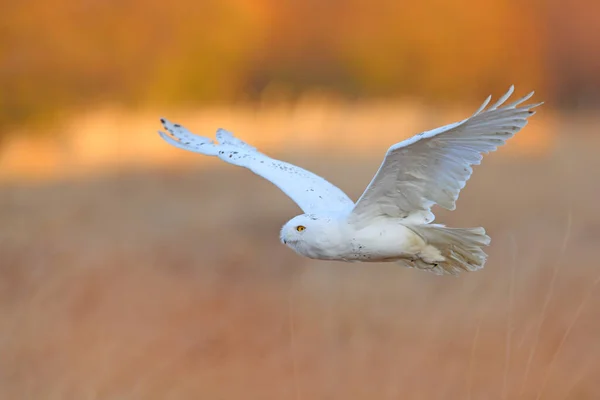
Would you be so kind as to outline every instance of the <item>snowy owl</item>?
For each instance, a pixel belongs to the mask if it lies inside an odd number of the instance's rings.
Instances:
[[[453,228],[433,223],[434,217],[431,209],[434,204],[453,211],[460,191],[472,174],[472,166],[480,163],[484,154],[495,150],[526,125],[533,108],[543,104],[520,105],[532,97],[533,92],[509,104],[504,104],[515,89],[512,85],[507,93],[488,109],[491,95],[471,117],[436,129],[420,133],[389,148],[379,169],[356,204],[341,190],[324,179],[304,169],[269,157],[225,130],[218,129],[215,136],[218,142],[191,133],[179,124],[173,124],[162,117],[161,122],[170,135],[158,132],[166,142],[178,148],[211,156],[216,156],[228,163],[246,168],[273,183],[294,201],[304,213],[293,218],[281,228],[280,241],[302,256],[315,259],[354,262],[396,262],[407,267],[422,269],[438,274],[457,274],[462,271],[474,271],[483,268],[487,256],[481,247],[489,245],[490,239],[483,228]]]

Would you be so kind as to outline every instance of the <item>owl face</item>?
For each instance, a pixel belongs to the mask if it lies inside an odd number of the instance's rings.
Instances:
[[[304,214],[296,217],[287,222],[282,228],[280,238],[282,243],[292,248],[299,243],[308,239],[315,230],[318,224],[317,223],[318,219],[315,217],[311,217]]]
[[[339,241],[344,241],[340,234],[340,227],[339,221],[326,217],[321,217],[309,214],[303,214],[292,219],[282,227],[280,236],[281,242],[292,249],[299,254],[311,258],[327,258],[331,249],[338,250]]]

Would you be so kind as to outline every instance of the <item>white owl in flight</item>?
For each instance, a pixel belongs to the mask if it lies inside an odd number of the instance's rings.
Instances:
[[[483,228],[452,228],[432,223],[434,216],[430,208],[435,204],[452,211],[460,191],[472,174],[472,165],[479,165],[484,153],[494,151],[527,124],[527,118],[534,114],[533,108],[542,104],[520,105],[532,96],[533,92],[509,104],[504,104],[515,88],[511,86],[508,92],[489,108],[490,96],[472,116],[461,121],[418,134],[389,148],[378,171],[358,201],[354,203],[344,192],[324,179],[304,169],[269,157],[221,128],[216,133],[217,142],[191,133],[180,125],[161,119],[163,126],[171,135],[160,132],[161,137],[170,144],[181,149],[217,157],[226,162],[243,167],[270,181],[297,203],[304,213],[293,218],[282,227],[280,235],[281,241],[300,255],[315,259],[354,262],[396,262],[404,266],[426,270],[438,274],[457,274],[462,271],[473,271],[483,268],[487,256],[481,247],[489,245],[490,239]]]

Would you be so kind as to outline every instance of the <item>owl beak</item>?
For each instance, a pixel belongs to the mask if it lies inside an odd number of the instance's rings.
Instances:
[[[282,242],[287,245],[291,240],[290,237],[290,233],[288,233],[290,232],[286,233],[282,239]]]

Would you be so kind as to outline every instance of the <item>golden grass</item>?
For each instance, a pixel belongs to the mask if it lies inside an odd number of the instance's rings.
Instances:
[[[438,220],[453,226],[485,226],[492,237],[489,262],[482,271],[455,277],[440,277],[387,264],[351,264],[311,261],[299,257],[278,242],[278,229],[299,211],[280,191],[248,172],[231,167],[211,168],[122,170],[97,179],[0,186],[0,398],[5,399],[540,399],[600,399],[600,323],[597,316],[600,305],[598,246],[600,242],[599,182],[598,140],[569,122],[578,134],[560,138],[559,150],[534,159],[497,154],[486,157],[463,192],[455,212],[438,212]],[[379,158],[330,160],[287,152],[285,157],[324,175],[356,197],[378,167]]]

